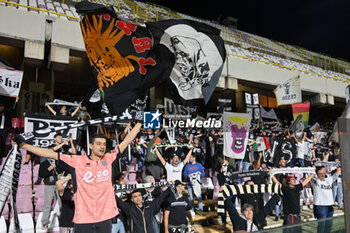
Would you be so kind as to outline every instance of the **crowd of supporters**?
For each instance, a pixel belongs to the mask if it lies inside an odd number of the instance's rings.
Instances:
[[[339,145],[329,140],[330,130],[323,133],[310,132],[309,128],[298,134],[293,135],[285,121],[267,125],[260,121],[251,124],[245,156],[241,159],[234,159],[223,156],[223,131],[215,129],[177,128],[172,138],[164,129],[142,129],[140,123],[129,123],[122,126],[115,125],[116,130],[114,134],[104,135],[103,125],[98,126],[99,134],[90,136],[90,142],[86,144],[84,129],[80,129],[76,140],[59,132],[55,134],[53,144],[45,151],[37,150],[15,137],[15,141],[30,153],[41,156],[38,184],[43,181],[45,185],[45,197],[42,221],[43,229],[48,229],[52,200],[59,202],[61,208],[60,223],[61,232],[108,232],[110,228],[114,232],[185,232],[189,229],[195,231],[194,220],[197,215],[205,217],[207,213],[203,207],[203,200],[216,200],[218,192],[223,190],[225,185],[257,185],[274,183],[280,185],[283,195],[260,193],[248,193],[230,196],[225,202],[225,214],[221,215],[222,229],[226,227],[226,211],[228,212],[234,231],[243,230],[250,232],[262,229],[266,224],[265,218],[274,211],[276,221],[283,217],[283,225],[301,223],[300,210],[312,208],[316,219],[332,217],[334,212],[333,207],[336,200],[338,209],[343,209],[341,173],[339,166],[340,158]],[[108,187],[112,184],[130,184],[154,182],[164,180],[173,183],[175,189],[159,187],[112,193]],[[314,166],[316,173],[295,173],[271,175],[268,173],[274,168],[286,168]],[[249,177],[232,179],[231,174],[246,171],[267,171],[266,177]],[[72,109],[83,121],[91,118],[82,119],[87,115],[86,108],[82,109]],[[329,232],[333,223],[327,222],[319,227],[320,232]],[[58,112],[67,112],[63,106]],[[324,162],[315,166],[316,161]],[[91,189],[90,182],[96,185]],[[111,176],[110,180],[104,177]]]

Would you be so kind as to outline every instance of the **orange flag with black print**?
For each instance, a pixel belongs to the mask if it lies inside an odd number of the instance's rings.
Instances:
[[[97,80],[98,87],[102,94],[103,99],[107,106],[111,114],[120,114],[138,98],[143,97],[148,89],[169,77],[170,69],[162,64],[174,63],[174,58],[161,51],[160,48],[153,48],[152,36],[146,28],[133,24],[122,19],[117,16],[113,9],[99,4],[83,1],[76,5],[77,12],[84,15],[80,23],[86,51],[90,63]]]

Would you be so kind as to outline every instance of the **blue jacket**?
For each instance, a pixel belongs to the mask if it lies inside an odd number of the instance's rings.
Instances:
[[[194,163],[196,164],[189,163],[185,166],[184,171],[184,175],[187,180],[188,180],[188,175],[191,174],[198,172],[198,171],[201,172],[201,177],[202,179],[205,175],[205,173],[204,168],[202,164],[198,162]]]

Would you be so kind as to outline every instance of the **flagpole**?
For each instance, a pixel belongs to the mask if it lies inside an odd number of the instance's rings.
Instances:
[[[87,127],[86,132],[87,147],[87,155],[90,155],[89,140],[89,127]]]

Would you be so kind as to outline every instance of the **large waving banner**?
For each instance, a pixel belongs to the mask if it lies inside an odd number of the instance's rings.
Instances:
[[[252,115],[248,113],[242,113],[224,112],[223,117],[224,141],[224,154],[225,156],[237,159],[243,159],[244,157],[248,140],[249,129]]]
[[[205,24],[189,20],[175,19],[146,23],[146,27],[128,22],[118,16],[112,7],[86,1],[82,1],[76,4],[76,11],[82,15],[81,26],[86,52],[96,78],[101,95],[111,114],[116,115],[120,114],[138,98],[145,96],[145,92],[150,88],[166,81],[172,86],[170,90],[175,95],[174,101],[183,105],[189,105],[196,100],[207,103],[217,84],[221,74],[226,57],[226,53],[223,40],[220,36],[220,30]]]
[[[274,91],[276,97],[277,103],[278,106],[283,105],[287,105],[296,103],[300,103],[302,101],[302,97],[300,83],[300,76],[297,76],[290,79],[289,79],[284,83],[279,85]]]

